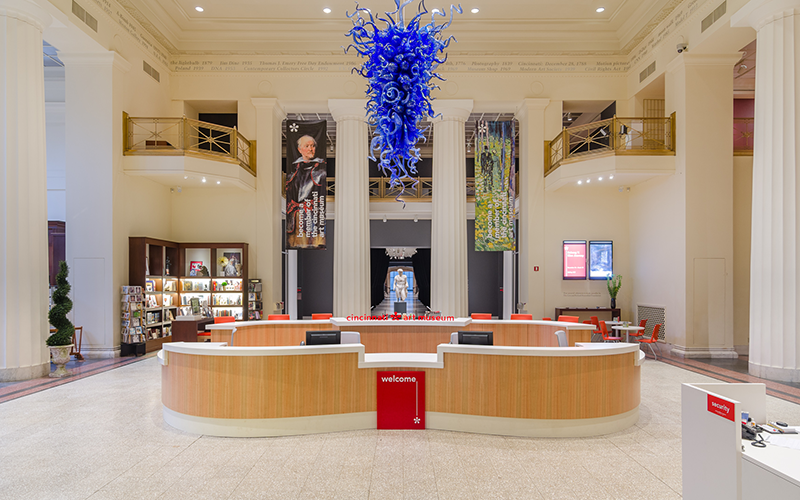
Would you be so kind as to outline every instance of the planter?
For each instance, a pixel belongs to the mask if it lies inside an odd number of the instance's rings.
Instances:
[[[71,345],[57,346],[49,346],[52,358],[52,362],[56,365],[56,370],[48,375],[52,378],[60,378],[69,376],[73,374],[65,369],[65,365],[69,362],[71,349],[74,345],[70,344]]]
[[[611,302],[610,305],[611,309],[616,309],[616,300],[615,298],[611,298]]]

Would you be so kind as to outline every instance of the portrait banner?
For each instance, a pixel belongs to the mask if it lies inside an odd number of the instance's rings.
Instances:
[[[285,134],[287,139],[286,156],[287,160],[285,176],[286,212],[286,249],[326,249],[326,240],[327,144],[327,121],[307,121],[287,120]]]
[[[514,121],[491,122],[478,121],[477,128],[475,155],[475,251],[512,251],[516,249],[515,226],[515,154]]]

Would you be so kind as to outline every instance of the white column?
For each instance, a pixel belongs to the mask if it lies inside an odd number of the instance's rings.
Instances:
[[[122,122],[124,87],[124,75],[131,65],[115,52],[99,53],[63,53],[59,55],[65,64],[66,180],[66,252],[74,301],[73,322],[83,328],[82,352],[84,356],[98,358],[118,356],[120,343],[120,286],[128,283],[127,255],[128,251],[127,213],[137,208],[125,204],[126,178],[122,170]]]
[[[44,80],[42,58],[42,30],[50,21],[50,15],[28,0],[0,0],[0,255],[0,382],[42,377],[50,371],[49,357],[45,342],[48,332],[48,265],[46,160],[44,94]]]
[[[682,297],[685,316],[667,306],[666,315],[667,341],[675,345],[672,353],[685,357],[710,358],[737,358],[733,341],[733,134],[733,83],[730,70],[739,58],[740,54],[702,54],[682,53],[667,66],[665,78],[666,115],[676,112],[676,174],[683,183],[681,195],[669,201],[676,204],[674,212],[683,226],[683,241],[669,239],[676,252],[684,251],[683,269],[678,266],[670,271],[670,278],[663,285],[666,290],[676,290],[672,297]],[[672,225],[674,219],[659,221],[666,228]]]
[[[256,109],[256,160],[257,176],[256,203],[257,207],[256,214],[258,222],[256,226],[256,264],[252,277],[261,278],[263,285],[263,302],[265,315],[276,311],[276,302],[281,302],[282,292],[281,256],[283,236],[281,229],[281,170],[282,158],[281,127],[286,113],[276,98],[254,98],[250,100]]]
[[[752,375],[775,380],[800,382],[800,328],[800,254],[797,249],[800,232],[798,170],[800,166],[800,110],[800,83],[798,79],[800,47],[800,1],[759,0],[750,2],[731,18],[731,24],[737,26],[751,26],[757,30],[755,117],[751,254],[750,324],[749,370]]]
[[[335,216],[334,235],[333,316],[346,316],[352,314],[367,314],[370,310],[370,248],[368,170],[369,129],[366,120],[365,100],[340,100],[328,100],[329,108],[337,124]]]
[[[518,302],[526,303],[525,309],[537,319],[552,316],[545,309],[545,271],[534,271],[535,265],[542,269],[544,265],[544,153],[546,110],[551,101],[547,99],[525,99],[516,114],[520,129],[519,134],[520,159],[519,164],[520,187],[519,230],[518,240],[519,244],[519,297]]]
[[[444,314],[463,318],[469,315],[466,221],[466,182],[465,123],[473,108],[473,100],[442,100],[433,101],[433,108],[438,117],[433,120],[433,179],[431,245],[431,308]]]

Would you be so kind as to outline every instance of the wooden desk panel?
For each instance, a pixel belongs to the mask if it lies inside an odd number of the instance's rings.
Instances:
[[[638,407],[640,402],[640,367],[635,365],[634,353],[600,356],[509,356],[478,354],[445,353],[444,369],[422,369],[426,374],[426,411],[481,416],[540,419],[583,419],[619,415]],[[162,367],[162,403],[169,409],[190,416],[226,419],[262,419],[331,415],[376,411],[376,378],[378,369],[359,369],[357,353],[272,356],[206,356],[169,352],[169,364]]]

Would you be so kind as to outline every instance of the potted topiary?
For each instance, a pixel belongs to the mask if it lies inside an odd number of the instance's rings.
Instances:
[[[57,330],[47,338],[46,343],[50,349],[53,361],[56,366],[56,370],[50,373],[50,377],[57,378],[68,376],[72,374],[64,368],[70,357],[70,353],[73,343],[74,326],[67,317],[73,305],[68,295],[71,287],[67,279],[69,270],[65,261],[60,261],[60,270],[56,278],[57,287],[53,294],[53,306],[49,313],[49,322]]]
[[[611,308],[614,309],[616,308],[616,298],[618,293],[621,286],[621,275],[612,275],[609,277],[607,277],[607,287],[611,300]]]

